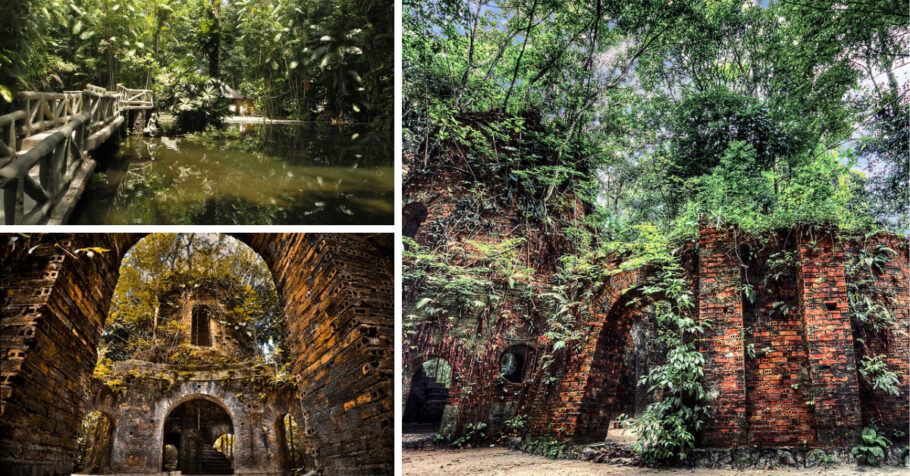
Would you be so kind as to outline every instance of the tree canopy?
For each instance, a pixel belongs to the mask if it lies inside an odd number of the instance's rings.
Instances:
[[[174,320],[165,319],[160,312],[173,290],[201,286],[217,286],[228,315],[224,317],[252,339],[257,345],[259,355],[269,353],[274,360],[283,359],[284,335],[276,291],[270,272],[261,258],[251,249],[233,238],[222,235],[184,234],[151,234],[135,245],[124,258],[102,338],[102,353],[106,359],[119,360],[131,358],[168,361],[187,353],[176,345],[175,335],[181,331]]]
[[[560,165],[579,171],[595,171],[599,177],[572,181],[595,195],[601,217],[598,230],[613,236],[636,225],[651,223],[667,228],[688,221],[698,214],[759,229],[803,223],[823,223],[852,228],[877,224],[907,229],[908,84],[896,71],[907,63],[908,13],[899,1],[855,2],[779,0],[725,0],[556,2],[545,0],[519,0],[490,3],[441,0],[427,2],[405,2],[404,44],[406,151],[419,157],[418,142],[439,140],[454,128],[448,121],[457,111],[504,111],[507,116],[529,111],[539,112],[548,131],[543,141],[557,149]],[[737,180],[748,180],[748,188],[735,185]]]
[[[55,91],[81,88],[90,83],[112,89],[119,82],[130,88],[156,89],[156,98],[167,104],[189,77],[215,78],[228,83],[255,101],[267,115],[309,118],[323,113],[330,117],[391,126],[393,55],[393,12],[391,0],[187,0],[25,0],[2,2],[0,9],[4,21],[0,27],[0,113],[10,109],[17,90]]]

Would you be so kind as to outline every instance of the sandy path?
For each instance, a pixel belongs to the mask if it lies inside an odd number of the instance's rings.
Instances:
[[[467,474],[511,475],[623,475],[654,474],[735,475],[758,476],[773,475],[820,474],[830,476],[850,476],[859,474],[865,476],[896,475],[906,475],[910,473],[906,468],[868,468],[851,465],[844,465],[828,469],[801,469],[729,471],[700,469],[694,471],[687,469],[672,470],[650,469],[614,465],[603,463],[599,464],[573,460],[553,460],[505,448],[496,447],[464,450],[437,449],[417,450],[403,450],[403,456],[402,475]]]

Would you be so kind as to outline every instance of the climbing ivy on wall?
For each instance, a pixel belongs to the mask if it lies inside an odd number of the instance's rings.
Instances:
[[[633,423],[639,436],[634,448],[648,464],[665,463],[684,459],[689,449],[694,448],[696,435],[701,429],[708,414],[708,397],[703,383],[705,359],[699,350],[699,339],[710,325],[706,320],[698,319],[695,310],[695,299],[684,269],[673,246],[679,241],[651,226],[640,226],[636,238],[628,243],[614,243],[608,247],[614,253],[626,254],[628,258],[613,273],[644,267],[649,268],[648,276],[638,288],[644,299],[652,305],[656,319],[657,339],[667,350],[665,364],[653,367],[637,384],[646,386],[653,400]]]

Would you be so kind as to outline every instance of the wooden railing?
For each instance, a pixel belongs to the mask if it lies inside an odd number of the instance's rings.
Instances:
[[[54,206],[66,191],[84,161],[85,155],[83,151],[86,115],[80,115],[61,128],[55,131],[39,144],[0,169],[0,186],[3,190],[3,208],[5,224],[32,224],[43,223],[49,217]]]
[[[88,85],[84,91],[69,91],[62,93],[23,92],[19,95],[23,109],[0,117],[0,184],[4,224],[38,224],[62,222],[64,218],[57,206],[60,201],[76,201],[88,176],[94,168],[94,162],[88,157],[88,153],[107,140],[124,121],[122,110],[149,108],[154,104],[150,90],[131,90],[118,85],[118,92],[110,92],[98,86]],[[71,194],[73,187],[79,188]]]
[[[136,109],[151,108],[154,106],[153,95],[151,90],[125,88],[122,84],[117,84],[117,90],[120,95],[120,99],[121,107],[127,109]]]

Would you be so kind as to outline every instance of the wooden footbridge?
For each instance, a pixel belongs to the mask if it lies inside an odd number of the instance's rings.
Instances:
[[[0,117],[0,183],[2,206],[0,210],[0,223],[9,225],[30,224],[64,224],[71,213],[96,165],[89,153],[110,138],[128,118],[130,111],[151,109],[155,106],[151,90],[128,89],[119,84],[114,92],[98,86],[88,85],[84,91],[68,91],[61,93],[23,92],[18,95],[22,109]]]

